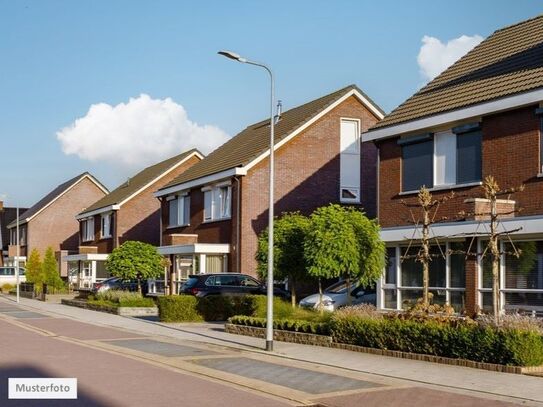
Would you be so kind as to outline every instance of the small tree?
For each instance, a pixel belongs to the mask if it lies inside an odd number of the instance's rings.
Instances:
[[[289,286],[291,293],[292,306],[296,307],[296,283],[307,276],[307,272],[306,263],[304,257],[304,242],[309,224],[309,219],[297,212],[283,214],[282,217],[274,220],[274,277],[281,279],[288,279]],[[267,276],[268,258],[268,229],[266,228],[260,235],[258,239],[258,249],[255,257],[258,263],[257,272],[262,279]]]
[[[109,256],[106,262],[106,269],[111,275],[125,279],[136,279],[138,282],[138,291],[141,295],[141,280],[159,277],[164,271],[164,265],[163,258],[157,251],[155,247],[149,244],[137,241],[127,241],[117,248],[115,248]]]
[[[322,308],[322,290],[321,279],[344,277],[347,281],[348,303],[350,302],[350,284],[352,278],[363,284],[373,284],[383,271],[385,259],[385,248],[378,235],[379,228],[362,213],[353,208],[347,208],[333,204],[328,206],[319,208],[311,215],[308,230],[304,244],[304,254],[308,267],[308,273],[319,280],[319,300]]]
[[[41,287],[45,279],[43,274],[41,258],[39,251],[37,249],[33,249],[30,254],[28,260],[26,264],[26,281],[29,282],[34,283],[35,290],[41,290]]]
[[[52,247],[47,247],[42,265],[42,271],[43,279],[47,286],[52,287],[57,289],[62,288],[64,284],[61,278],[60,278],[58,265]]]

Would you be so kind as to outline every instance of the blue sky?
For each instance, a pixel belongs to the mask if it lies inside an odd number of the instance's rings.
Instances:
[[[432,36],[445,43],[462,35],[486,37],[496,29],[543,13],[543,1],[327,1],[209,1],[203,2],[120,0],[114,1],[0,0],[0,135],[2,142],[2,158],[0,162],[0,196],[5,194],[8,204],[30,205],[55,186],[80,172],[88,170],[112,189],[137,169],[150,164],[149,160],[171,155],[171,145],[148,155],[124,150],[134,161],[127,163],[105,154],[110,145],[101,138],[95,143],[97,151],[76,154],[66,154],[56,134],[87,114],[91,105],[106,103],[104,116],[94,116],[95,123],[82,122],[70,137],[94,137],[98,128],[113,143],[147,136],[123,131],[122,125],[132,120],[136,129],[163,128],[140,122],[150,102],[171,98],[170,102],[150,108],[151,114],[166,111],[177,115],[183,108],[187,117],[177,124],[197,139],[210,136],[209,145],[220,143],[248,125],[265,117],[268,110],[268,82],[264,71],[216,56],[219,49],[232,49],[249,58],[267,63],[275,71],[277,96],[286,108],[308,101],[354,82],[388,113],[425,82],[417,60],[424,36]],[[139,108],[119,115],[120,110],[110,108],[142,94],[150,96]],[[182,141],[179,148],[188,146],[189,141]],[[149,135],[151,141],[161,134]]]

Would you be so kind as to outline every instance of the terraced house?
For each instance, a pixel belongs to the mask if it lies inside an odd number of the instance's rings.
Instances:
[[[501,215],[499,231],[517,231],[501,235],[500,295],[503,310],[543,311],[543,23],[543,15],[535,18],[498,30],[402,104],[363,135],[364,142],[374,142],[379,151],[378,215],[382,228],[382,238],[387,242],[389,265],[379,287],[379,307],[389,309],[401,309],[404,302],[421,296],[422,274],[420,263],[405,257],[411,238],[420,238],[420,228],[416,228],[408,221],[420,219],[413,208],[406,207],[402,201],[415,205],[417,190],[425,184],[437,199],[455,190],[457,197],[440,205],[437,218],[447,217],[447,221],[432,226],[432,235],[439,236],[432,250],[438,255],[431,261],[430,288],[436,302],[452,304],[457,310],[465,309],[470,314],[478,310],[492,307],[491,270],[483,255],[488,229],[487,216],[461,217],[459,212],[484,214],[487,205],[480,185],[486,176],[493,176],[502,189],[525,184],[525,190],[503,198],[498,205]],[[520,259],[510,254],[520,249]],[[415,246],[407,257],[418,251]],[[468,257],[462,252],[473,252]]]
[[[79,222],[78,236],[79,248],[78,253],[64,257],[70,267],[71,282],[80,289],[86,289],[91,288],[94,282],[110,277],[105,268],[105,262],[111,251],[127,240],[135,240],[145,242],[157,246],[160,241],[160,205],[154,197],[153,192],[184,172],[204,157],[197,149],[193,149],[146,168],[129,179],[111,192],[80,211],[75,217]]]
[[[79,240],[78,235],[79,226],[74,217],[85,207],[106,195],[109,191],[95,178],[90,174],[85,172],[59,185],[31,207],[19,215],[19,242],[20,246],[19,259],[20,264],[24,264],[28,256],[33,249],[37,249],[42,257],[48,247],[52,247],[56,253],[59,264],[61,277],[68,278],[67,262],[62,257],[73,252],[77,252]],[[17,255],[17,220],[15,219],[7,225],[9,231],[10,239],[6,264],[13,265]]]
[[[257,235],[267,226],[269,165],[269,119],[251,125],[158,191],[156,195],[162,202],[162,243],[158,251],[171,259],[171,278],[181,280],[191,273],[207,273],[231,271],[256,275],[255,253],[257,248]],[[333,202],[362,206],[371,216],[375,211],[375,189],[376,153],[374,145],[361,146],[359,135],[383,117],[381,109],[358,88],[353,85],[284,112],[277,122],[275,136],[275,214],[289,211],[299,211],[308,214],[318,207]]]

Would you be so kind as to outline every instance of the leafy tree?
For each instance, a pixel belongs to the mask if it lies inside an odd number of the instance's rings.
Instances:
[[[127,241],[120,246],[112,251],[106,262],[106,269],[112,275],[126,280],[137,279],[138,283],[138,290],[141,294],[141,280],[159,277],[164,271],[163,258],[157,251],[155,247],[149,244],[137,241]]]
[[[42,273],[44,282],[46,283],[48,287],[56,288],[58,289],[63,287],[64,283],[61,278],[59,274],[59,268],[52,247],[47,247],[42,265]]]
[[[309,226],[304,244],[304,256],[308,266],[308,273],[319,280],[319,288],[320,302],[322,306],[322,290],[321,279],[337,278],[342,277],[346,279],[349,294],[351,279],[366,285],[372,285],[381,274],[385,264],[385,247],[379,236],[379,227],[374,221],[370,221],[363,213],[353,208],[346,208],[336,204],[331,205],[319,208],[311,214]]]
[[[274,219],[274,278],[283,279],[287,278],[291,293],[292,306],[295,307],[296,303],[296,283],[307,276],[307,269],[304,257],[304,242],[309,224],[309,219],[298,212],[285,213],[279,218]],[[258,239],[258,249],[255,257],[258,263],[257,271],[260,277],[264,279],[267,275],[268,259],[268,229],[266,228],[260,235]]]
[[[42,285],[45,280],[43,273],[40,253],[37,249],[33,249],[30,254],[26,264],[26,281],[34,283],[35,290],[41,290]]]

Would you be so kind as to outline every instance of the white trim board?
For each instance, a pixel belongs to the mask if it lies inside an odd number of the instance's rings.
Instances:
[[[104,261],[108,259],[109,254],[92,253],[89,253],[85,254],[78,254],[62,256],[62,261]]]
[[[19,226],[29,222],[50,206],[66,193],[72,189],[84,179],[87,178],[102,190],[106,195],[110,192],[102,186],[91,174],[85,174],[82,176],[69,187],[67,188],[39,210],[28,218],[23,219],[19,219]],[[9,229],[15,228],[18,225],[16,224],[8,228]]]
[[[162,255],[179,254],[228,254],[230,251],[230,245],[228,244],[195,243],[195,244],[165,246],[157,247],[158,252]]]
[[[155,192],[154,196],[159,197],[208,183],[216,181],[235,175],[246,175],[249,170],[270,155],[270,149],[268,149],[243,167],[238,167],[232,168],[213,174],[198,178]],[[356,89],[351,89],[340,98],[301,126],[296,129],[274,145],[274,152],[312,125],[351,96],[354,96],[378,118],[381,119],[385,116],[377,108]]]
[[[467,221],[463,222],[444,223],[431,226],[431,231],[433,235],[446,239],[446,237],[455,238],[473,235],[475,233],[486,233],[489,229],[489,222]],[[531,216],[529,217],[519,217],[501,220],[498,228],[500,232],[505,230],[522,229],[516,232],[511,234],[511,236],[535,234],[543,234],[543,216]],[[380,235],[382,240],[388,243],[395,242],[404,242],[413,239],[417,240],[421,238],[421,228],[418,228],[416,232],[413,226],[386,228],[381,229]]]
[[[507,97],[466,107],[420,119],[417,119],[383,128],[368,131],[362,134],[362,141],[365,142],[392,137],[407,133],[418,131],[452,122],[473,118],[492,113],[495,113],[532,104],[539,103],[543,98],[543,89],[537,89],[537,90],[525,92],[520,94]]]

